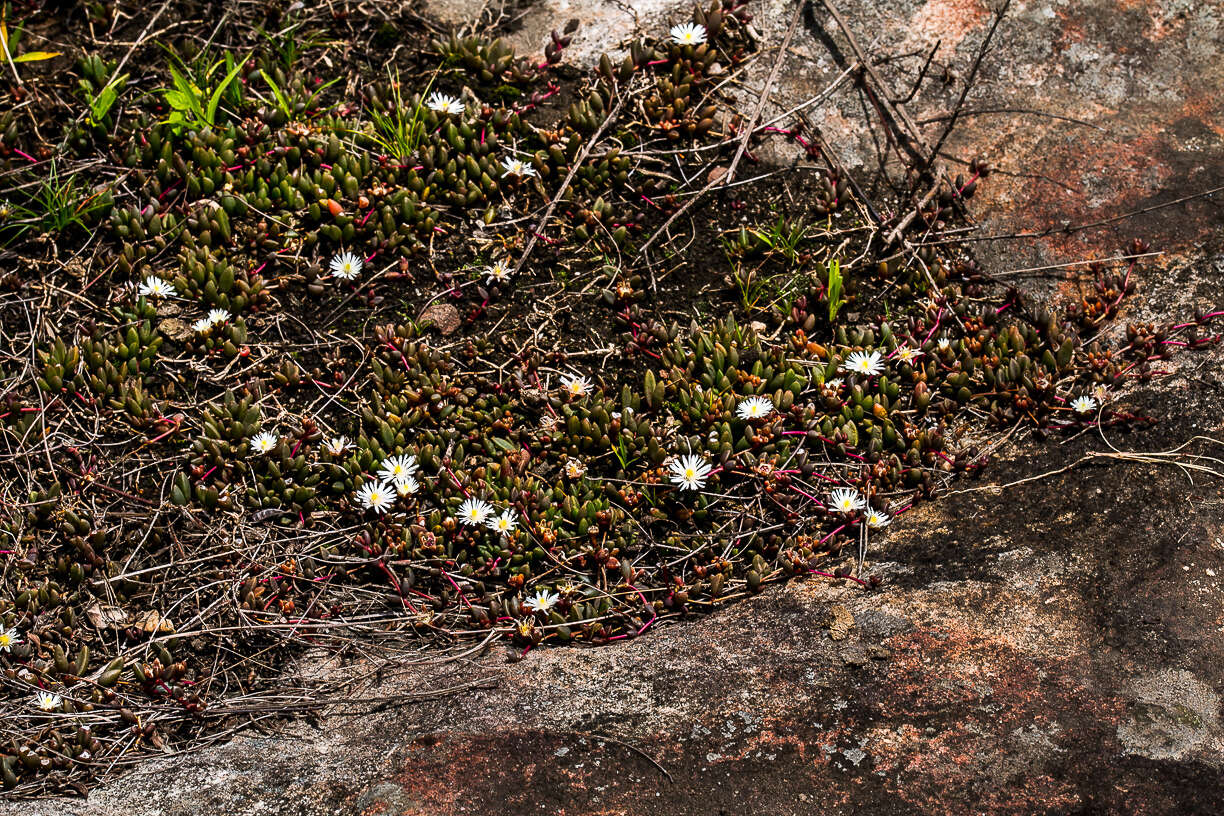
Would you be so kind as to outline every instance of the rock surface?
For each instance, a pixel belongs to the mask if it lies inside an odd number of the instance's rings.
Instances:
[[[1040,441],[1016,439],[984,477],[900,518],[869,561],[886,583],[874,594],[824,581],[794,581],[704,618],[602,649],[545,649],[511,665],[499,649],[448,663],[405,667],[369,693],[413,698],[355,718],[336,714],[141,766],[81,799],[0,805],[0,811],[32,816],[194,814],[667,814],[1218,813],[1224,794],[1224,498],[1214,477],[1156,460],[1100,457],[1063,471],[1091,452],[1166,450],[1221,431],[1221,352],[1175,358],[1169,377],[1122,398],[1137,411],[1166,420],[1146,430]],[[988,235],[1057,227],[1052,236],[982,243],[978,256],[997,273],[1114,255],[1130,237],[1144,237],[1158,250],[1121,322],[1217,305],[1224,271],[1219,196],[1159,206],[1224,184],[1224,10],[1219,2],[1107,0],[1014,2],[964,118],[947,147],[955,157],[985,153],[1007,172],[992,176],[972,204]],[[923,51],[942,38],[938,59],[963,74],[991,19],[978,0],[843,0],[838,5],[863,45],[878,55]],[[819,93],[841,70],[830,46],[846,54],[845,39],[816,2],[798,30],[765,116],[773,117]],[[628,33],[628,4],[545,0],[529,7],[518,23],[520,43],[540,45],[550,28],[578,16],[585,45],[566,54],[579,62]],[[851,171],[870,179],[877,165],[860,93],[849,86],[809,113]],[[933,142],[961,87],[955,83],[908,106]],[[780,41],[793,5],[764,0],[756,16],[767,47]],[[682,19],[687,3],[632,3],[640,24]],[[758,152],[774,162],[794,162],[799,151],[781,140]],[[1059,269],[1013,279],[1028,289],[1067,279]],[[744,81],[759,92],[772,57],[767,53]],[[987,487],[1044,475],[1000,490]],[[1218,455],[1207,441],[1196,452]]]

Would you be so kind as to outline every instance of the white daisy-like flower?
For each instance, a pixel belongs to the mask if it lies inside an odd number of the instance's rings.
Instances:
[[[940,336],[940,337],[937,341],[937,348],[942,351],[946,350],[950,347],[951,341],[950,337],[945,334]]]
[[[868,511],[866,518],[866,522],[869,527],[875,529],[883,528],[889,525],[892,519],[888,514],[873,509]]]
[[[192,325],[192,329],[197,333],[206,333],[213,327],[213,322],[206,318],[202,318],[195,321]]]
[[[464,105],[455,97],[449,96],[435,91],[427,100],[426,104],[428,108],[438,113],[455,114],[462,114],[464,111]]]
[[[511,267],[503,261],[497,261],[489,266],[485,271],[488,283],[504,283],[508,281],[513,271]]]
[[[473,498],[467,498],[459,507],[457,513],[458,520],[462,523],[469,526],[478,526],[486,523],[493,512],[492,506],[481,500]]]
[[[1081,395],[1073,400],[1070,404],[1073,410],[1078,413],[1085,414],[1090,413],[1096,409],[1098,404],[1096,400],[1092,397],[1087,395]]]
[[[528,177],[537,175],[536,169],[532,166],[517,158],[507,158],[502,160],[502,166],[503,170],[502,177],[510,175],[518,177]]]
[[[923,353],[919,350],[911,348],[907,345],[901,345],[896,350],[895,355],[897,359],[904,363],[912,365]]]
[[[414,475],[419,470],[415,455],[390,456],[383,461],[378,474],[388,481],[397,483]]]
[[[162,278],[157,276],[150,276],[140,283],[138,290],[139,295],[147,297],[169,297],[176,294],[175,290],[171,284]]]
[[[570,397],[580,397],[585,396],[591,392],[592,384],[588,378],[572,375],[567,375],[562,377],[562,387]]]
[[[396,491],[394,487],[382,481],[370,481],[357,490],[356,496],[358,501],[364,509],[373,510],[377,513],[384,513],[390,508],[395,499]]]
[[[669,466],[672,482],[682,490],[697,490],[703,488],[713,468],[700,456],[696,454],[688,454],[672,460]]]
[[[874,350],[869,352],[861,351],[852,352],[841,366],[841,370],[860,375],[869,376],[874,376],[882,372],[884,367],[881,354]]]
[[[739,418],[747,420],[763,418],[773,412],[774,408],[772,401],[767,398],[759,396],[752,396],[739,403],[736,413]]]
[[[851,513],[866,508],[866,502],[856,489],[850,488],[837,488],[831,492],[828,506],[835,511],[845,513]]]
[[[330,270],[333,277],[351,281],[357,278],[363,267],[363,261],[356,255],[350,252],[343,252],[335,255],[330,262]]]
[[[276,435],[270,432],[262,432],[253,437],[250,441],[251,449],[258,453],[265,454],[273,450],[278,441]]]
[[[230,313],[224,309],[217,308],[209,311],[207,315],[207,319],[210,324],[218,324],[228,322],[231,318]]]
[[[9,652],[12,646],[18,645],[23,642],[16,628],[5,628],[0,625],[0,651]]]
[[[350,443],[346,436],[341,435],[326,440],[324,444],[324,450],[332,456],[342,456],[354,446]]]
[[[581,461],[575,459],[571,459],[566,462],[564,470],[567,477],[571,479],[580,479],[585,475],[587,468]]]
[[[50,712],[58,710],[62,703],[62,697],[52,692],[44,691],[37,691],[35,699],[35,705],[41,710],[45,712]]]
[[[488,528],[503,535],[507,535],[513,531],[517,526],[517,514],[511,509],[506,509],[503,513],[487,520],[486,525]]]
[[[835,392],[842,388],[844,384],[844,380],[841,378],[835,378],[828,380],[824,383],[824,387]]]
[[[695,46],[706,42],[707,38],[707,32],[705,27],[699,24],[693,23],[674,25],[670,31],[670,35],[673,42],[682,46]]]
[[[395,486],[399,497],[403,498],[416,493],[420,488],[419,482],[413,476],[409,476],[400,481],[396,481]]]
[[[548,590],[541,589],[533,596],[527,599],[523,605],[528,609],[537,613],[549,611],[555,604],[559,598],[557,594]]]

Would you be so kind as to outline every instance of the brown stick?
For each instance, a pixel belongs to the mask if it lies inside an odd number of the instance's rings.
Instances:
[[[726,173],[721,179],[725,185],[732,182],[738,165],[745,151],[756,124],[767,102],[773,86],[779,73],[782,62],[798,24],[801,12],[805,4],[805,0],[799,0],[796,4],[791,20],[768,77],[752,114],[741,138],[735,155]]]
[[[853,52],[878,91],[877,96],[881,104],[894,120],[904,126],[906,140],[912,142],[910,146],[928,166],[933,156],[922,137],[921,132],[905,111],[901,104],[893,104],[890,100],[893,96],[890,90],[873,68],[872,63],[866,56],[843,17],[830,0],[821,0],[822,4],[833,18],[845,36]]]
[[[514,269],[512,274],[517,275],[525,264],[552,214],[567,190],[574,176],[604,131],[616,118],[623,104],[623,96],[621,96],[606,118],[584,146],[576,158],[561,186],[550,202],[545,212],[530,235],[527,245],[524,250]]]

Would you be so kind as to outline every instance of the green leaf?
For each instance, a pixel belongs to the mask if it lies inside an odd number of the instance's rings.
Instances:
[[[213,91],[204,119],[210,127],[214,124],[216,111],[225,90],[238,74],[245,65],[247,57],[244,57],[233,67],[217,88]]]
[[[164,95],[165,101],[173,108],[179,111],[192,110],[191,99],[188,94],[181,91],[171,90],[165,90]]]
[[[292,108],[287,98],[274,81],[263,69],[260,69],[260,74],[270,88],[274,95],[278,106],[288,117],[292,114]]]
[[[12,58],[13,63],[22,63],[42,61],[61,56],[61,52],[32,51]]]

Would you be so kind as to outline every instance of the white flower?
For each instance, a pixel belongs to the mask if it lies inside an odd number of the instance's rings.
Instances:
[[[902,345],[897,348],[894,355],[902,362],[908,364],[912,364],[922,355],[921,351],[908,347],[908,345]]]
[[[591,392],[592,385],[588,378],[571,375],[562,376],[562,388],[572,397],[582,397]]]
[[[230,313],[226,310],[217,308],[209,311],[207,315],[207,319],[210,324],[218,324],[228,322],[231,318]]]
[[[564,470],[567,477],[571,479],[579,479],[586,474],[586,466],[580,461],[575,459],[571,459],[566,462]]]
[[[866,521],[870,528],[877,529],[888,526],[891,522],[891,517],[887,514],[873,509],[868,511]]]
[[[457,516],[461,523],[471,526],[478,526],[484,524],[489,518],[493,511],[492,506],[481,500],[473,498],[468,498],[458,507]]]
[[[491,265],[486,269],[487,283],[503,283],[508,281],[513,271],[511,267],[503,261],[497,261]]]
[[[538,175],[534,167],[517,158],[508,158],[502,160],[502,166],[503,170],[502,177],[512,175],[517,177],[532,176]]]
[[[428,99],[426,103],[427,107],[434,111],[439,113],[456,114],[462,114],[464,111],[464,105],[456,98],[435,91]]]
[[[415,455],[391,456],[383,461],[378,474],[388,481],[398,483],[405,479],[412,477],[419,470]]]
[[[866,508],[866,503],[857,490],[850,488],[837,488],[830,493],[829,507],[837,512],[850,513]]]
[[[517,517],[515,513],[512,509],[507,509],[501,514],[487,520],[486,525],[488,528],[503,535],[507,535],[515,529],[517,525]]]
[[[364,509],[373,510],[377,513],[385,513],[391,506],[395,497],[395,488],[383,481],[371,481],[359,488],[356,495],[359,502]]]
[[[1071,406],[1077,413],[1086,414],[1094,411],[1097,407],[1098,403],[1092,396],[1082,395],[1071,401]]]
[[[250,442],[252,448],[255,452],[265,454],[271,451],[276,445],[278,440],[276,436],[270,432],[263,432],[253,437]]]
[[[39,709],[46,712],[50,712],[58,710],[62,703],[62,699],[60,695],[46,691],[37,691],[35,699],[35,703]]]
[[[324,448],[331,456],[342,456],[353,446],[346,437],[341,435],[328,439],[324,444]]]
[[[757,396],[752,396],[739,403],[737,410],[737,416],[742,419],[756,419],[765,417],[774,411],[774,405],[768,398]]]
[[[940,337],[937,341],[937,348],[942,351],[942,350],[946,350],[950,347],[951,339],[945,334]]]
[[[346,280],[354,280],[362,272],[363,262],[358,256],[350,252],[344,252],[334,256],[330,263],[331,276]]]
[[[825,388],[835,392],[842,388],[844,384],[844,380],[841,378],[834,378],[826,381],[824,385]]]
[[[12,646],[21,644],[22,640],[20,637],[16,628],[6,629],[0,625],[0,651],[9,652]]]
[[[401,481],[396,481],[395,485],[398,495],[403,498],[416,493],[420,488],[419,482],[412,476],[408,476]]]
[[[138,288],[138,294],[142,296],[151,297],[167,297],[175,295],[175,291],[172,285],[163,279],[157,276],[150,276],[141,283]]]
[[[670,35],[673,42],[679,45],[685,46],[692,45],[698,45],[706,42],[707,36],[707,32],[705,27],[699,24],[692,23],[673,26],[670,31]]]
[[[1103,404],[1109,402],[1109,390],[1104,384],[1098,384],[1093,390],[1093,397],[1097,400],[1099,404]]]
[[[877,351],[857,351],[850,354],[848,358],[841,364],[841,370],[856,374],[868,376],[875,376],[883,370],[883,364],[881,354]]]
[[[206,333],[212,328],[213,324],[208,318],[202,318],[195,321],[192,325],[192,329],[197,333]]]
[[[559,596],[551,591],[540,589],[534,596],[527,599],[523,605],[528,609],[534,612],[547,612],[557,601]]]
[[[697,490],[703,488],[708,477],[713,468],[700,456],[693,453],[672,460],[669,466],[672,482],[678,485],[681,490]]]

